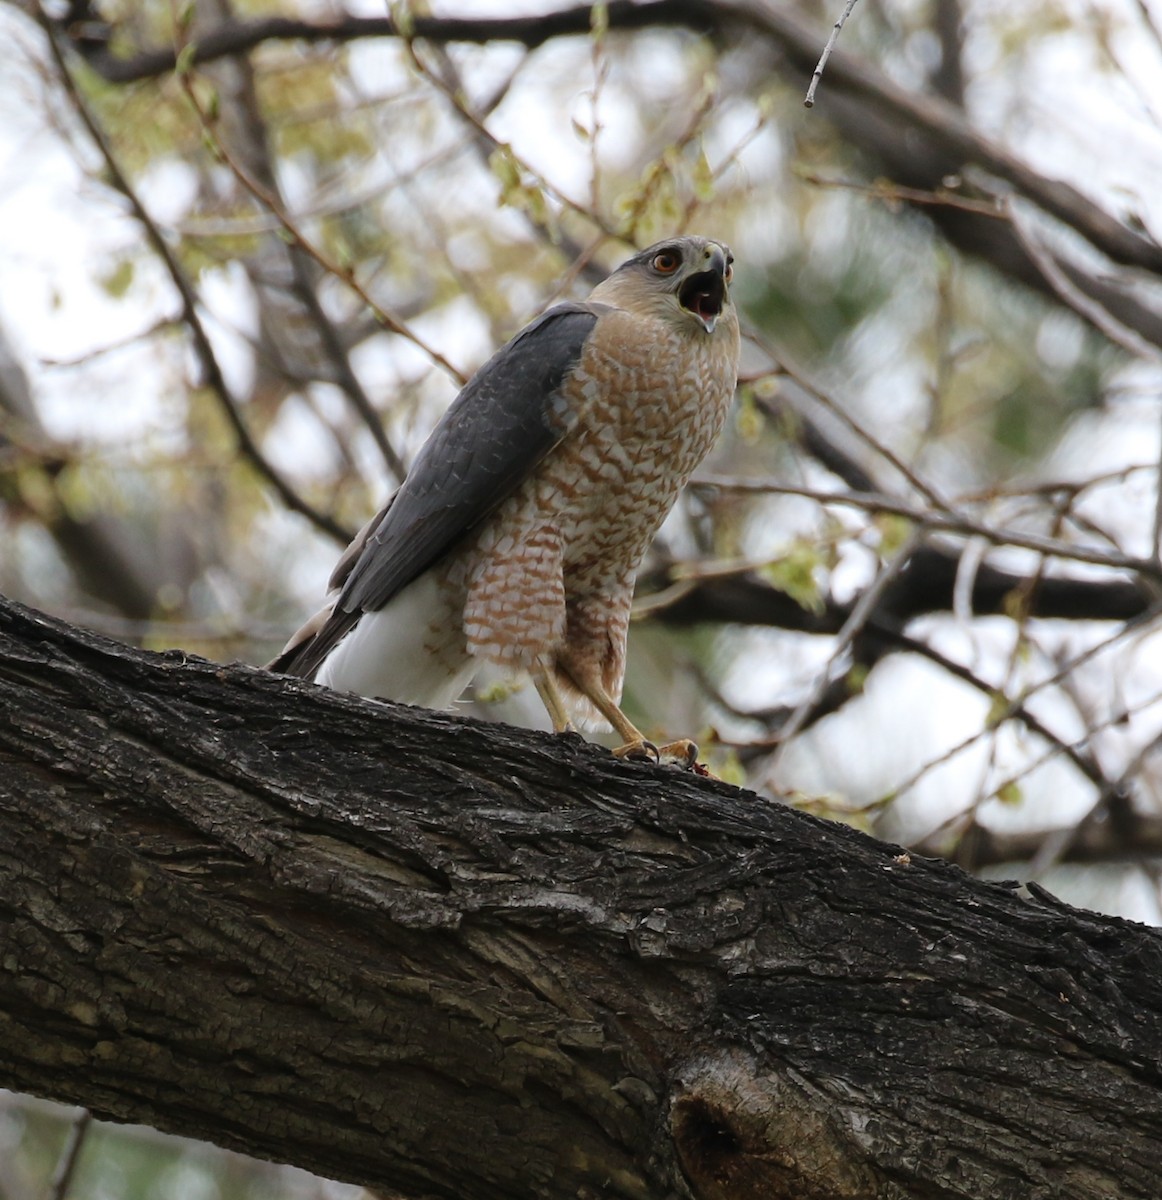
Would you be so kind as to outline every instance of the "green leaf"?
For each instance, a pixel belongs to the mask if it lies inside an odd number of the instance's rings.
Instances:
[[[892,514],[880,514],[874,522],[880,533],[879,555],[884,559],[889,559],[901,549],[912,532],[912,522],[903,516]]]
[[[329,239],[334,259],[336,263],[343,272],[351,273],[355,263],[355,254],[350,243],[341,231],[335,231]]]
[[[713,772],[718,778],[724,782],[733,784],[738,787],[746,787],[748,780],[746,768],[735,750],[727,749],[723,753],[714,755],[711,763]]]
[[[754,444],[762,437],[766,424],[766,416],[756,403],[753,389],[745,385],[739,388],[735,419],[735,427],[740,439],[749,444]]]
[[[475,700],[483,704],[492,704],[502,702],[517,694],[523,689],[523,685],[519,680],[511,679],[500,679],[477,689],[474,696]]]
[[[120,299],[125,296],[132,284],[135,276],[135,265],[134,260],[127,258],[120,260],[109,270],[97,279],[102,289],[113,299]]]
[[[1016,782],[1010,781],[997,790],[994,794],[994,798],[1007,805],[1012,806],[1019,805],[1023,799],[1023,792]]]
[[[849,694],[853,696],[862,694],[869,674],[869,669],[865,664],[856,663],[847,672],[844,680]]]
[[[704,149],[700,149],[692,171],[691,181],[696,198],[703,202],[708,202],[714,199],[715,187],[714,175]]]
[[[797,540],[780,557],[760,569],[759,575],[774,587],[788,595],[805,610],[817,614],[824,610],[824,600],[816,573],[823,563],[817,547],[811,542]]]
[[[521,173],[519,164],[509,144],[501,143],[488,158],[489,168],[500,184],[502,202],[508,203],[510,194],[521,185]]]
[[[399,36],[405,39],[412,39],[415,35],[415,23],[414,14],[410,5],[404,0],[398,0],[388,5],[390,17]]]
[[[1011,717],[1014,704],[1011,698],[1007,696],[1003,690],[996,690],[991,693],[989,710],[986,719],[986,726],[993,727]]]
[[[54,482],[37,463],[18,466],[10,477],[14,479],[19,503],[26,511],[44,522],[56,520],[62,511],[60,502],[56,492]]]
[[[184,46],[179,53],[175,62],[174,73],[179,77],[189,74],[194,65],[197,52],[197,43],[192,41]]]

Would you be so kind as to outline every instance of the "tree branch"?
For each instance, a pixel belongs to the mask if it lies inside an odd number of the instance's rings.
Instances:
[[[766,626],[813,634],[835,635],[850,616],[852,605],[826,599],[819,610],[808,610],[752,572],[689,579],[664,567],[638,580],[651,618],[682,625],[709,622]],[[1026,615],[1043,619],[1132,621],[1154,612],[1157,601],[1147,585],[1127,578],[1085,579],[1051,575],[1040,580]],[[933,544],[920,547],[877,607],[877,617],[901,624],[918,616],[953,611],[955,587],[962,549]],[[1026,576],[984,563],[974,573],[970,604],[973,615],[1011,615],[1014,595],[1029,582]],[[649,596],[680,584],[684,585],[669,604],[649,604]]]
[[[320,300],[312,256],[301,247],[307,242],[300,224],[291,225],[270,146],[270,133],[260,107],[253,65],[247,56],[239,56],[208,73],[217,88],[226,90],[229,100],[224,108],[217,107],[213,117],[206,111],[193,84],[193,72],[182,73],[181,80],[186,96],[207,140],[227,167],[244,166],[237,182],[278,224],[292,240],[287,245],[273,239],[273,252],[282,258],[290,277],[289,286],[281,294],[307,318],[317,337],[318,355],[376,445],[388,471],[400,483],[407,469],[388,437],[381,418],[351,364],[348,348]],[[218,18],[230,11],[227,4],[213,6]],[[276,202],[273,211],[264,204],[263,195]],[[258,183],[261,195],[255,195],[250,184]],[[255,278],[254,264],[247,263],[249,273]],[[191,36],[198,36],[195,22]],[[184,43],[179,37],[178,53]]]
[[[297,41],[309,44],[338,44],[370,38],[420,38],[442,44],[512,41],[533,49],[561,36],[590,34],[592,8],[581,4],[569,9],[521,17],[479,18],[436,17],[419,13],[409,17],[406,35],[393,18],[344,16],[327,22],[280,16],[225,21],[199,37],[191,64],[200,65],[249,52],[266,41]],[[671,24],[709,30],[718,21],[715,9],[701,0],[657,0],[639,5],[627,0],[616,0],[610,6],[610,25],[630,30]],[[150,48],[127,57],[114,57],[104,40],[90,38],[76,42],[92,68],[110,83],[129,83],[170,73],[177,63],[173,47]]]
[[[958,839],[954,850],[955,861],[969,870],[996,864],[1026,862],[1034,858],[1049,839],[1060,839],[1065,845],[1058,861],[1089,864],[1104,863],[1140,864],[1162,858],[1162,819],[1136,812],[1127,801],[1120,798],[1114,806],[1114,817],[1105,812],[1100,819],[1086,820],[1074,827],[1016,832],[995,831],[973,822]]]
[[[142,228],[149,246],[161,261],[180,299],[182,319],[190,334],[193,349],[202,371],[205,385],[217,401],[235,437],[240,453],[277,494],[289,510],[299,513],[338,542],[350,541],[350,534],[335,519],[311,506],[291,485],[267,458],[245,422],[238,401],[227,383],[199,313],[196,292],[178,258],[147,211],[118,161],[108,140],[76,86],[68,67],[57,26],[37,8],[37,17],[45,33],[58,76],[69,100],[104,162],[110,185],[126,199],[133,215]]]
[[[624,764],[581,742],[347,697],[247,668],[137,652],[0,601],[0,1083],[88,1106],[98,1116],[144,1122],[406,1195],[488,1200],[525,1197],[880,1198],[1154,1197],[1162,1161],[1162,934],[1016,892],[717,783],[650,766]]]
[[[964,165],[973,163],[1005,181],[1047,213],[1073,228],[1114,261],[1162,274],[1162,248],[1104,211],[1070,184],[1040,175],[1016,157],[976,132],[957,108],[937,96],[915,96],[854,56],[836,50],[828,63],[828,90],[870,105],[879,115],[893,122],[899,139],[912,129]],[[634,30],[653,27],[679,27],[721,34],[739,28],[771,38],[797,70],[809,77],[819,56],[821,35],[785,10],[760,0],[720,3],[713,0],[613,0],[608,6],[609,29]],[[344,42],[370,37],[397,37],[402,35],[392,18],[345,18],[325,23],[277,17],[227,22],[199,39],[193,58],[195,64],[245,52],[266,41]],[[443,43],[517,41],[531,48],[561,36],[590,34],[592,7],[586,4],[555,12],[515,18],[456,18],[416,15],[410,18],[406,36]],[[110,82],[123,83],[168,73],[177,62],[171,48],[144,51],[129,58],[114,58],[103,44],[90,40],[77,43],[91,66]]]
[[[187,531],[177,514],[170,514],[166,532],[168,545],[180,549],[167,563],[159,554],[142,551],[140,533],[121,516],[105,512],[76,517],[63,502],[54,504],[47,513],[38,514],[83,590],[131,620],[146,621],[156,612],[158,591],[169,581],[185,588],[193,572],[181,567],[197,560]],[[0,503],[19,505],[19,487],[13,486],[19,470],[37,463],[52,484],[72,463],[74,450],[50,437],[40,418],[28,379],[7,338],[5,329],[0,325]],[[15,468],[9,477],[8,462]]]

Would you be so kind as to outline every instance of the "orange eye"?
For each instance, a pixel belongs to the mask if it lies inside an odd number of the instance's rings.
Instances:
[[[678,254],[672,251],[662,251],[655,256],[652,263],[653,268],[661,274],[670,274],[677,270],[680,264],[680,258]]]

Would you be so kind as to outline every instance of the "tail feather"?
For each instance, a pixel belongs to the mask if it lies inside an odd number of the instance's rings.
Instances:
[[[265,665],[265,670],[307,678],[312,678],[331,651],[356,624],[361,614],[337,611],[334,600],[313,616],[293,634],[280,654]]]

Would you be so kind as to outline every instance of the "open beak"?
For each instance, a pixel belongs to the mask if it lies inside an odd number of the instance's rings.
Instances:
[[[717,245],[707,248],[705,268],[690,276],[683,282],[678,291],[679,304],[696,318],[708,334],[713,333],[718,318],[721,314],[725,302],[727,261],[724,252]]]

